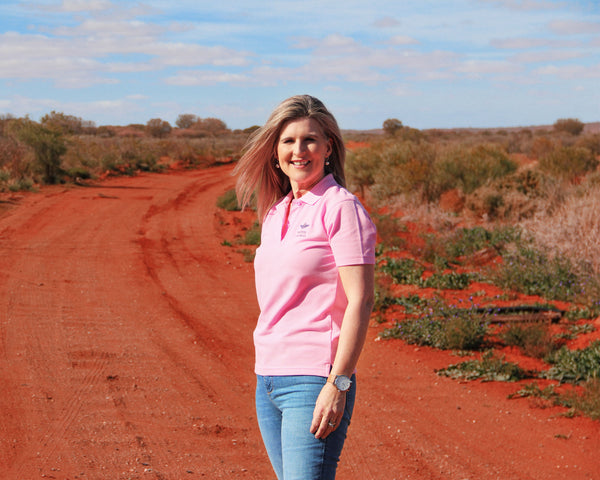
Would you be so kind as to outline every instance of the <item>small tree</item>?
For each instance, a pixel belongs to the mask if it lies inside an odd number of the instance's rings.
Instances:
[[[159,118],[155,118],[148,121],[146,125],[146,130],[151,136],[156,137],[162,137],[166,136],[171,132],[172,128],[169,122],[163,120]]]
[[[579,135],[583,130],[585,125],[577,119],[571,118],[566,119],[560,119],[555,122],[553,126],[554,130],[561,132],[565,132],[575,136]]]
[[[257,125],[253,125],[242,130],[243,133],[246,134],[251,134],[253,133],[257,130],[261,128],[261,127]]]
[[[52,111],[52,112],[43,116],[40,121],[41,125],[51,130],[58,131],[67,134],[81,134],[84,128],[84,123],[82,119],[72,115],[68,115],[61,112]],[[90,122],[86,122],[87,127]]]
[[[175,122],[177,127],[181,129],[187,129],[191,127],[192,125],[198,121],[198,117],[196,115],[192,114],[180,114],[177,118],[176,122]]]
[[[403,125],[401,121],[395,118],[390,118],[392,119],[388,119],[383,122],[383,129],[385,133],[392,136],[396,134],[399,130],[403,128]]]
[[[62,133],[58,130],[54,130],[47,128],[28,119],[19,122],[17,129],[17,135],[20,140],[34,150],[36,160],[43,173],[43,179],[45,183],[54,184],[58,182],[61,171],[60,165],[61,161],[61,156],[65,154],[67,149]]]
[[[216,136],[224,134],[229,132],[226,123],[221,120],[217,118],[210,118],[200,119],[195,123],[193,127],[197,130],[204,133],[209,136]]]

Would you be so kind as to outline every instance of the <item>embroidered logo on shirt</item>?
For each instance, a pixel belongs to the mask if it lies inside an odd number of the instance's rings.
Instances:
[[[305,238],[307,235],[308,230],[307,230],[310,225],[311,224],[305,223],[304,223],[300,225],[299,228],[296,233],[296,237],[300,237]]]

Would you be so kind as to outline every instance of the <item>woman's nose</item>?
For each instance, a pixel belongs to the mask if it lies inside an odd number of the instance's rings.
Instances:
[[[304,145],[303,142],[299,141],[294,143],[294,154],[299,155],[300,155],[306,150]]]

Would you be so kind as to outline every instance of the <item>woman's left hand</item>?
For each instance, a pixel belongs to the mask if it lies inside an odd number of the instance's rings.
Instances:
[[[343,416],[346,402],[346,392],[340,392],[335,386],[330,383],[326,383],[323,387],[317,399],[313,415],[312,423],[309,431],[314,434],[316,439],[324,439],[336,429],[339,425]]]

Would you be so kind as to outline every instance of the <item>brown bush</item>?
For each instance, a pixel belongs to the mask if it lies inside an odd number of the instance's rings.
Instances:
[[[571,118],[565,119],[560,119],[555,122],[553,126],[555,131],[560,132],[565,132],[576,136],[583,132],[584,127],[583,123],[577,119]]]

